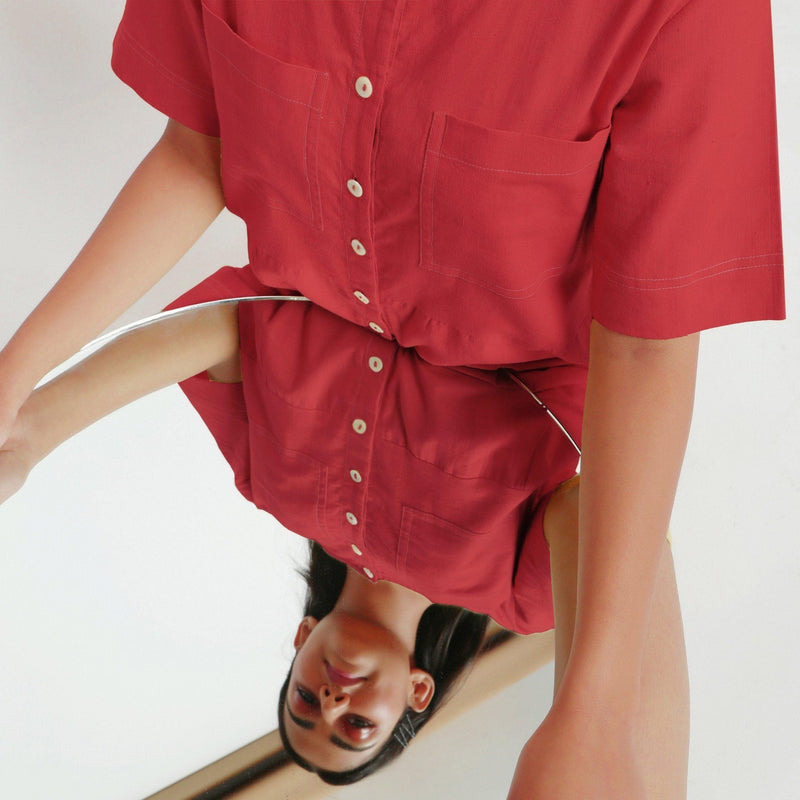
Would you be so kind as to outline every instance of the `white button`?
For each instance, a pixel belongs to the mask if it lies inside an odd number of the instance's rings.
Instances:
[[[356,433],[363,434],[366,430],[366,424],[364,420],[360,419],[355,419],[352,424],[353,428]]]
[[[370,569],[365,567],[364,572],[368,578],[372,579],[374,578],[374,574],[373,573]]]
[[[372,371],[378,373],[383,369],[383,361],[378,357],[374,356],[369,358],[369,366]]]
[[[353,179],[349,179],[347,182],[347,187],[350,192],[353,196],[358,198],[363,195],[363,188],[357,180]]]
[[[351,240],[351,245],[353,249],[357,254],[361,256],[365,255],[366,251],[364,245],[357,239],[355,238]]]
[[[357,92],[362,98],[366,98],[370,97],[373,91],[373,87],[369,78],[365,76],[361,76],[356,79],[355,86]]]
[[[369,298],[360,291],[354,291],[354,296],[360,301],[365,304],[369,304]]]
[[[377,333],[384,333],[383,328],[376,323],[374,322],[370,322],[369,325],[370,328]]]
[[[346,511],[346,518],[348,522],[352,525],[356,525],[358,521],[356,517],[353,513],[348,511],[347,513]]]
[[[351,548],[353,551],[357,556],[361,556],[362,552],[355,544],[351,544]]]
[[[363,480],[361,475],[357,470],[353,469],[354,470],[350,470],[350,476],[353,481],[357,483],[359,483]]]

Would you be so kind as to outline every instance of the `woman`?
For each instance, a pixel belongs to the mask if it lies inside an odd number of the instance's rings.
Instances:
[[[111,63],[119,77],[197,136],[173,124],[129,184],[92,242],[3,355],[3,430],[9,430],[17,410],[40,375],[108,323],[181,255],[225,204],[248,223],[251,264],[259,283],[305,294],[335,314],[373,332],[379,342],[397,340],[430,363],[457,369],[521,365],[530,370],[564,364],[588,371],[583,440],[578,604],[574,647],[553,710],[525,747],[512,795],[577,797],[641,797],[642,767],[632,742],[639,708],[644,647],[660,556],[690,420],[698,330],[744,320],[783,317],[781,249],[769,3],[722,4],[719,0],[555,7],[532,4],[296,3],[128,2]],[[48,326],[69,332],[54,344]],[[598,782],[597,764],[612,765]],[[224,145],[220,179],[218,136]],[[569,746],[580,732],[582,748]]]
[[[0,501],[21,486],[31,468],[67,437],[126,402],[177,379],[232,465],[239,490],[250,500],[343,554],[340,562],[314,541],[307,576],[309,592],[295,641],[297,653],[279,697],[279,724],[285,747],[295,760],[330,783],[343,784],[361,779],[398,756],[458,684],[482,640],[488,612],[506,626],[524,633],[556,627],[556,684],[558,689],[570,647],[576,599],[578,478],[569,478],[578,456],[569,438],[514,381],[493,382],[454,372],[438,383],[427,373],[441,371],[394,344],[395,358],[385,357],[385,370],[393,376],[385,391],[389,405],[411,422],[414,413],[402,400],[432,386],[449,389],[444,405],[425,401],[427,427],[406,439],[407,457],[394,445],[389,483],[378,480],[389,464],[372,465],[378,477],[360,476],[360,484],[371,482],[375,508],[368,506],[370,534],[357,556],[332,526],[318,525],[313,501],[294,492],[293,462],[266,429],[275,416],[275,393],[285,391],[278,373],[273,381],[268,370],[276,361],[294,363],[303,351],[305,382],[294,379],[292,400],[307,407],[326,398],[347,403],[335,390],[349,381],[350,362],[372,335],[310,303],[268,300],[201,307],[128,333],[33,393],[18,414],[12,434],[0,452]],[[684,786],[688,737],[686,663],[671,558],[665,545],[643,680],[646,711],[639,716],[637,738],[652,786],[670,797],[679,797]],[[439,444],[443,412],[455,421],[473,403],[487,412],[479,429],[450,431],[471,462],[424,450],[429,443]],[[415,533],[405,522],[406,499],[450,517],[456,504],[470,529],[428,524]],[[219,290],[221,276],[246,293],[249,270],[224,268],[171,305],[174,309]],[[551,386],[538,390],[550,405],[564,407],[569,393],[546,371]],[[344,449],[332,434],[328,451],[318,442],[316,456],[334,459]],[[552,476],[531,468],[530,452]],[[364,556],[381,579],[360,569]],[[506,429],[510,435],[502,444],[497,429]]]

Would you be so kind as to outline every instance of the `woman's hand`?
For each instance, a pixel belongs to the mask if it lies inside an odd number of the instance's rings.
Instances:
[[[507,800],[645,800],[644,778],[635,751],[633,727],[594,713],[591,708],[569,711],[554,705],[540,726],[524,746],[518,762]]]

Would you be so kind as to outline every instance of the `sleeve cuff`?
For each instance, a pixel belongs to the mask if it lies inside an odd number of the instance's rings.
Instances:
[[[622,334],[641,338],[662,339],[675,338],[711,328],[749,321],[786,319],[783,277],[783,260],[780,253],[732,259],[724,264],[675,279],[634,279],[600,264],[594,268],[592,292],[593,318],[609,329]]]
[[[114,39],[111,61],[111,69],[117,77],[129,86],[146,102],[169,117],[194,130],[205,135],[219,137],[220,133],[213,90],[197,85],[170,70],[145,49],[140,43],[120,27]]]

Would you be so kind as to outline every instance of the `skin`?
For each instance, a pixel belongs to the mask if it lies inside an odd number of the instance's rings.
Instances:
[[[390,736],[397,722],[407,709],[422,711],[429,705],[435,690],[433,678],[426,672],[414,666],[413,654],[417,628],[423,612],[432,603],[420,594],[386,581],[371,582],[349,567],[344,587],[333,611],[320,621],[307,617],[300,623],[295,640],[296,656],[291,673],[285,709],[285,726],[290,743],[306,760],[322,769],[340,771],[351,769],[371,759]],[[326,663],[349,675],[363,678],[355,686],[342,686],[332,681],[325,668]],[[331,733],[352,746],[371,748],[360,753],[348,752],[330,741]],[[297,724],[293,717],[314,725],[310,730]]]
[[[610,331],[592,322],[589,375],[583,425],[582,475],[578,517],[577,596],[574,629],[568,660],[551,710],[521,751],[508,800],[543,800],[558,796],[562,800],[648,800],[644,760],[637,745],[647,639],[664,542],[690,426],[696,374],[698,335],[663,341],[633,339]]]
[[[682,620],[671,547],[665,541],[657,575],[644,649],[640,692],[641,700],[635,722],[634,747],[643,771],[646,797],[650,800],[685,800],[687,793],[690,717],[688,668]],[[554,697],[558,694],[571,649],[577,604],[578,532],[580,493],[580,478],[575,478],[562,485],[551,498],[544,517],[544,533],[549,545],[555,622]]]
[[[162,136],[137,167],[73,262],[0,352],[0,444],[5,441],[12,428],[16,414],[42,377],[105,329],[174,266],[225,207],[220,171],[220,139],[197,133],[170,119]]]

